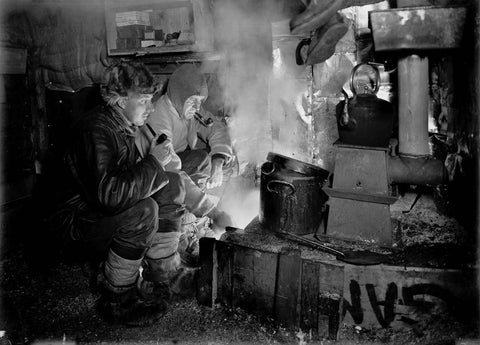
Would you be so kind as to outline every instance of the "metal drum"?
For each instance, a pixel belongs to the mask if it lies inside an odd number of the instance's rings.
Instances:
[[[327,197],[322,188],[330,173],[319,167],[274,153],[269,153],[266,161],[261,168],[260,205],[259,221],[264,227],[273,231],[294,233],[302,235],[316,232],[322,219],[322,209]]]

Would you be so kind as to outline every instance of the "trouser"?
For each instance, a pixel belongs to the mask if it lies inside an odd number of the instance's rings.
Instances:
[[[187,150],[178,154],[182,162],[182,170],[180,171],[175,170],[174,172],[180,175],[185,188],[185,200],[184,200],[186,209],[198,217],[203,217],[215,207],[215,203],[205,192],[206,182],[210,176],[211,166],[211,160],[209,154],[203,150]]]
[[[182,170],[189,178],[183,176],[186,189],[186,194],[185,203],[188,210],[198,217],[202,217],[211,211],[215,207],[215,203],[209,198],[205,191],[207,182],[210,177],[212,164],[211,157],[206,150],[200,149],[188,150],[178,153],[182,163]],[[219,187],[209,190],[209,194],[218,196],[222,195],[227,182],[232,175],[234,170],[235,160],[223,167],[223,179],[224,183]]]
[[[184,151],[176,154],[180,157],[182,164],[182,171],[189,175],[192,180],[196,184],[203,190],[205,190],[205,185],[211,174],[211,170],[212,164],[211,157],[205,149],[196,149],[192,150],[188,149]],[[236,159],[232,159],[228,164],[224,165],[223,170],[224,181],[227,181],[233,175],[235,170],[239,170]]]
[[[184,210],[183,203],[185,196],[185,190],[183,182],[179,175],[174,173],[168,173],[169,183],[151,197],[143,200],[126,210],[114,216],[104,217],[88,226],[84,225],[80,232],[80,239],[87,250],[106,255],[104,270],[105,276],[109,283],[111,290],[128,287],[136,282],[140,266],[144,257],[148,260],[156,260],[175,255],[177,249],[181,226],[181,220]]]
[[[206,183],[211,174],[211,158],[207,151],[201,149],[195,150],[188,150],[178,153],[182,163],[182,170],[190,177],[193,182],[203,190],[205,189]]]

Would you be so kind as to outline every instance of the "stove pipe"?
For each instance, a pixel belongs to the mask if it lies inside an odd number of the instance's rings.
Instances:
[[[428,58],[415,55],[411,55],[399,59],[398,66],[399,111],[399,153],[411,156],[426,156],[430,154],[428,132],[428,113],[429,87]]]

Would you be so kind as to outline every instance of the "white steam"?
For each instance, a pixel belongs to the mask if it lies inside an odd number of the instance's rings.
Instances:
[[[295,49],[299,42],[298,38],[293,37],[289,40],[288,20],[286,20],[286,42],[277,43],[277,38],[272,37],[272,25],[269,19],[277,8],[267,8],[267,4],[276,2],[246,2],[230,0],[222,0],[215,3],[214,11],[217,45],[217,49],[225,55],[224,65],[217,71],[229,117],[229,127],[242,173],[244,168],[259,167],[265,160],[270,151],[309,161],[309,145],[312,129],[310,91],[311,93],[311,77],[302,74],[306,67],[295,64]],[[245,227],[259,213],[259,191],[252,178],[248,183],[248,179],[227,185],[219,206],[232,215],[237,227]]]
[[[266,155],[271,148],[270,131],[268,116],[268,91],[272,68],[271,30],[269,20],[261,13],[266,11],[265,7],[260,9],[250,5],[246,6],[241,3],[232,1],[218,1],[215,6],[216,34],[219,50],[225,54],[226,64],[225,69],[219,72],[219,80],[222,86],[226,103],[230,113],[230,129],[237,155],[241,163],[259,163],[265,160]]]

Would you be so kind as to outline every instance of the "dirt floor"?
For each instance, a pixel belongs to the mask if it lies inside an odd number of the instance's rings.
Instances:
[[[91,292],[86,270],[77,264],[47,260],[52,255],[41,248],[32,251],[36,241],[25,241],[25,236],[35,230],[35,226],[28,223],[24,210],[17,208],[4,213],[2,224],[3,240],[1,244],[1,275],[2,279],[0,329],[6,331],[6,337],[0,339],[0,344],[8,344],[7,337],[11,344],[81,343],[166,344],[352,344],[480,344],[478,341],[459,341],[476,337],[476,325],[472,322],[461,323],[450,319],[436,316],[426,322],[401,330],[389,329],[369,330],[345,325],[341,328],[339,341],[312,339],[310,335],[299,331],[288,331],[269,320],[260,320],[239,309],[234,309],[218,305],[213,308],[199,306],[194,297],[172,301],[168,311],[159,322],[151,326],[139,328],[130,328],[106,323],[97,316],[94,305],[97,296]]]

